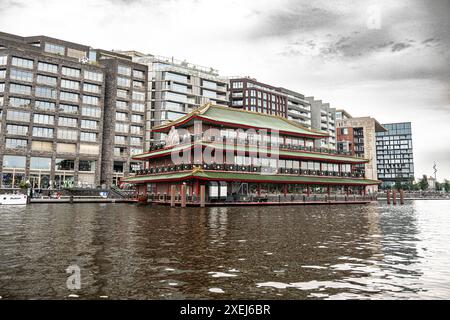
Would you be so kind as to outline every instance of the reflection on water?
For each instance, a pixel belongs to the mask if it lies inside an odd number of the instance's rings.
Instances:
[[[383,205],[353,206],[316,206],[221,208],[175,208],[117,204],[31,205],[24,207],[0,207],[0,295],[4,299],[27,298],[66,298],[75,293],[80,299],[104,298],[169,299],[235,298],[240,299],[323,299],[450,298],[450,272],[448,266],[450,259],[450,226],[449,201],[415,201],[400,207],[390,207]],[[66,268],[74,263],[81,268],[81,290],[68,291]]]

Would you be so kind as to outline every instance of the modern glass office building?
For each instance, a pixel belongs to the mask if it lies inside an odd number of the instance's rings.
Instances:
[[[414,164],[413,157],[412,134],[411,125],[410,121],[405,123],[398,123],[382,124],[389,131],[383,132],[376,132],[377,163],[378,175],[378,179],[383,181],[382,187],[394,186],[396,182],[403,184],[413,181],[414,179]]]

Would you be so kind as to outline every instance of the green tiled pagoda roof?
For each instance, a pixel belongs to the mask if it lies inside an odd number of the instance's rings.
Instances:
[[[277,130],[285,134],[307,136],[315,138],[328,137],[328,133],[309,129],[296,122],[278,116],[265,114],[233,108],[208,104],[194,110],[190,113],[182,117],[168,123],[153,128],[153,131],[162,132],[168,132],[172,126],[192,125],[195,118],[207,122],[227,125],[244,129],[252,128],[257,129],[262,129]]]
[[[240,181],[265,182],[293,183],[318,184],[352,185],[375,185],[381,182],[377,180],[345,178],[337,177],[309,176],[285,175],[276,174],[269,175],[241,172],[208,171],[199,170],[195,170],[191,172],[172,173],[164,174],[158,174],[142,176],[138,176],[124,179],[124,182],[137,184],[141,183],[152,182],[178,180],[183,180],[191,178],[196,178],[204,180],[217,180]]]
[[[330,154],[309,152],[297,150],[287,150],[279,149],[279,155],[286,157],[291,157],[315,160],[321,160],[337,162],[348,163],[363,163],[368,161],[367,159],[359,158],[348,156],[343,156]],[[133,157],[134,160],[144,160],[147,158],[151,158],[164,155],[168,155],[172,152],[178,152],[185,149],[193,147],[191,143],[187,145],[183,145],[172,148],[157,150],[147,153],[134,156]],[[258,147],[248,146],[243,146],[239,145],[234,147],[221,144],[215,144],[203,142],[202,145],[207,146],[229,150],[233,148],[237,151],[244,152],[242,151],[251,152],[258,152]]]

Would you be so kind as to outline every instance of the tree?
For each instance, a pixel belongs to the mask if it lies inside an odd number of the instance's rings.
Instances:
[[[444,181],[444,188],[446,192],[450,192],[450,181],[446,179]]]
[[[420,180],[419,185],[421,190],[427,190],[429,186],[428,180],[426,175],[423,175],[423,178]]]
[[[398,190],[402,189],[403,187],[401,182],[401,178],[400,177],[396,177],[395,185],[394,188]]]
[[[441,191],[443,187],[443,184],[440,183],[436,181],[435,184],[435,190],[437,191]]]

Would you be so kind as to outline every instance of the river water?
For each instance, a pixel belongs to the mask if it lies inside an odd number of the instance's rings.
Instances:
[[[78,299],[268,299],[450,299],[450,201],[424,201],[412,201],[396,207],[383,204],[322,206],[192,208],[187,209],[125,204],[36,204],[20,207],[0,206],[0,296],[4,299],[64,299],[76,293]],[[67,280],[74,275],[65,272],[69,265],[80,270],[81,288],[77,290],[68,290]]]

